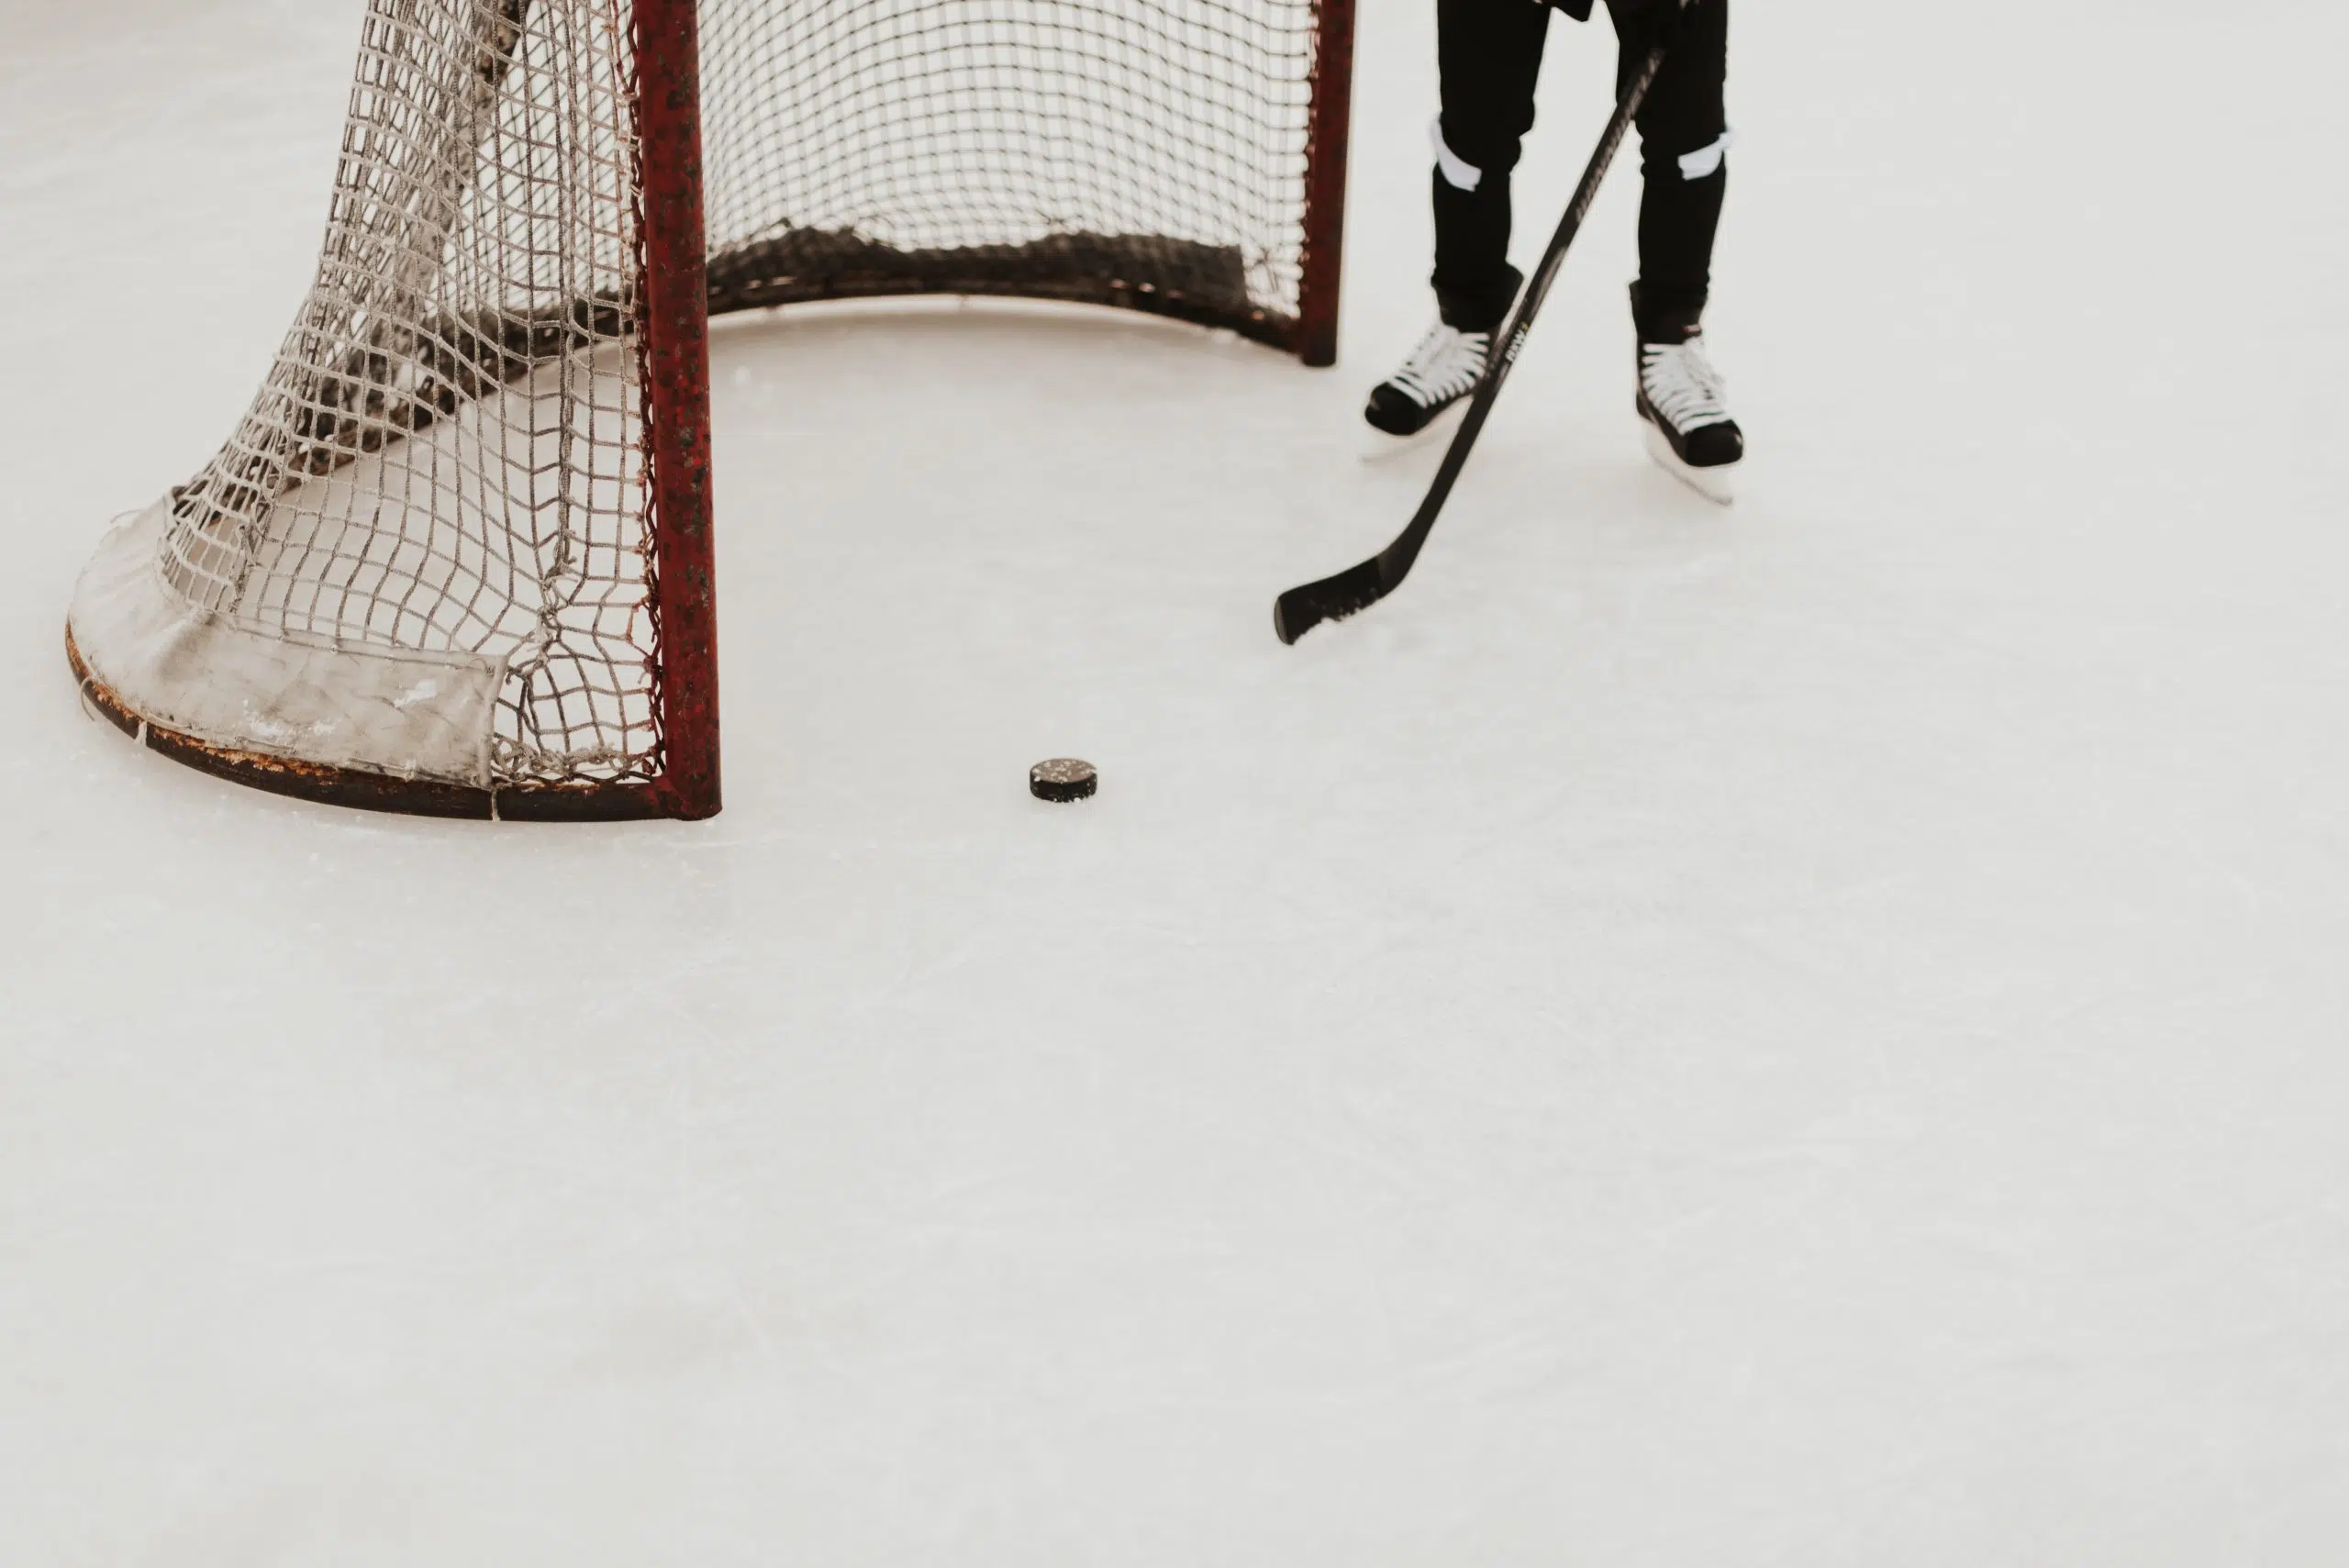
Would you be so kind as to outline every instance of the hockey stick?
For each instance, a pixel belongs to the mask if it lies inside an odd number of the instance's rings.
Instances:
[[[1398,587],[1410,571],[1461,473],[1542,303],[1665,59],[1666,48],[1654,47],[1623,94],[1574,196],[1532,276],[1508,320],[1501,350],[1486,369],[1427,495],[1405,529],[1379,555],[1332,576],[1288,590],[1276,599],[1274,627],[1283,643],[1292,644],[1321,621],[1345,618],[1375,605]]]

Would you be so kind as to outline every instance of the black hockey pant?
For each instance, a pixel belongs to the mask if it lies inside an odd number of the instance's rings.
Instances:
[[[1438,0],[1442,106],[1433,184],[1437,257],[1433,281],[1447,322],[1470,330],[1497,328],[1521,279],[1507,260],[1511,228],[1510,175],[1534,118],[1534,96],[1552,7],[1536,0]],[[1726,186],[1728,134],[1724,106],[1729,0],[1697,0],[1681,23],[1679,36],[1638,117],[1645,184],[1639,229],[1641,273],[1634,298],[1643,338],[1677,337],[1694,327],[1707,302],[1713,247]],[[1619,17],[1619,88],[1645,59],[1645,49],[1637,25]]]

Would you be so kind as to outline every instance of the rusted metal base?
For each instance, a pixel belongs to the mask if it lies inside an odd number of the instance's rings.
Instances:
[[[75,643],[70,627],[64,639],[69,663],[83,696],[105,719],[150,750],[195,771],[272,794],[355,809],[470,820],[598,821],[658,819],[685,815],[660,782],[508,787],[494,790],[324,766],[284,758],[212,746],[195,738],[151,723],[129,707],[93,673]]]

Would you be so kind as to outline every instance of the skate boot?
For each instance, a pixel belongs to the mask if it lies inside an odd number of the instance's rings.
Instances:
[[[1694,315],[1657,318],[1641,311],[1637,287],[1633,291],[1635,318],[1639,323],[1637,410],[1647,425],[1647,446],[1656,462],[1709,498],[1726,506],[1735,499],[1734,478],[1744,453],[1742,431],[1726,408],[1725,383],[1707,355],[1701,327]]]
[[[1438,286],[1439,318],[1399,370],[1372,391],[1364,414],[1368,424],[1386,436],[1408,439],[1428,431],[1443,416],[1457,409],[1475,390],[1488,366],[1494,339],[1523,280],[1515,268],[1507,268],[1486,286],[1469,293]],[[1379,442],[1390,450],[1407,442]]]
[[[1392,437],[1406,438],[1419,435],[1475,390],[1488,363],[1493,340],[1490,331],[1463,331],[1439,319],[1397,372],[1372,390],[1364,415],[1370,426]]]

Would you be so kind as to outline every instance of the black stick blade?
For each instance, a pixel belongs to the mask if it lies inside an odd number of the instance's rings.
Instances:
[[[1332,576],[1286,591],[1275,600],[1275,628],[1283,644],[1294,645],[1306,632],[1326,620],[1343,619],[1379,602],[1391,590],[1376,557]]]

